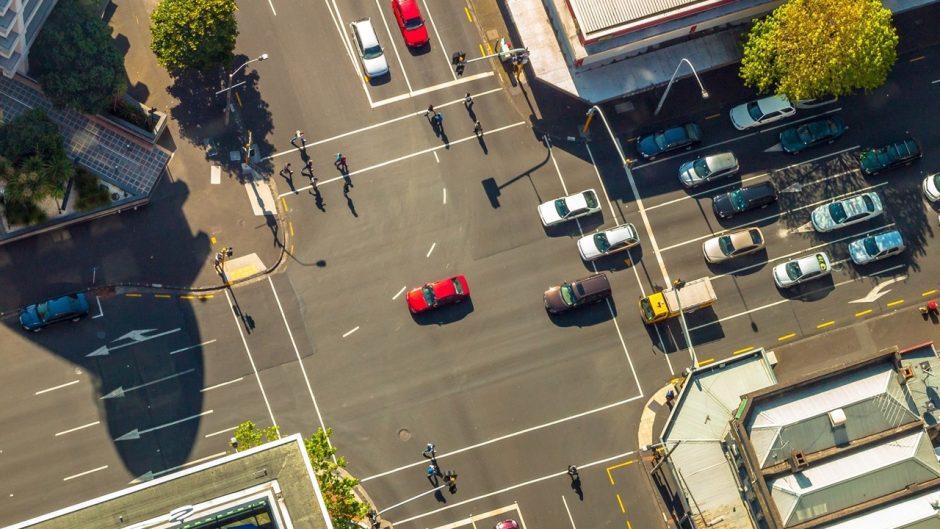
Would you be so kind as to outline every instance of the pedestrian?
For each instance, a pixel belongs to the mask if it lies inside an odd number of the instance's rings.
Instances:
[[[348,168],[346,158],[342,153],[336,153],[335,166],[343,173],[347,172]]]
[[[437,114],[432,103],[431,105],[429,105],[425,114],[426,117],[432,118]]]
[[[577,467],[573,465],[569,465],[567,469],[567,472],[569,476],[573,479],[578,479],[579,476]]]
[[[436,113],[433,117],[434,124],[439,128],[442,128],[443,116],[444,115],[440,113]]]
[[[440,471],[438,467],[432,462],[427,469],[427,477],[432,484],[432,485],[437,486],[437,478],[439,474],[440,476]]]
[[[295,135],[291,138],[291,143],[296,146],[295,141],[300,140],[302,145],[305,145],[304,131],[298,129],[298,130],[295,131]]]
[[[481,124],[479,120],[476,120],[475,123],[474,128],[474,132],[477,137],[482,137],[483,133],[483,129]]]
[[[280,173],[282,176],[286,174],[289,179],[292,179],[293,175],[292,166],[292,164],[288,162],[284,167]]]
[[[467,92],[464,99],[465,107],[469,110],[471,109],[474,103],[471,94]]]
[[[302,169],[302,174],[306,174],[311,177],[313,176],[313,163],[311,159],[308,159],[305,164],[305,166],[303,170]]]
[[[423,453],[424,457],[434,460],[436,457],[436,451],[435,446],[433,442],[428,442],[426,448]]]

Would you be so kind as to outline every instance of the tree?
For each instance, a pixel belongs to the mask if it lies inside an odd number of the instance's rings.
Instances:
[[[104,110],[116,98],[123,96],[127,88],[127,78],[123,63],[123,58],[114,45],[110,28],[78,0],[60,0],[42,29],[31,49],[30,61],[31,73],[41,84],[44,92],[57,107],[70,107],[86,113],[96,114]]]
[[[161,0],[151,15],[151,30],[152,36],[151,49],[155,54],[159,63],[172,72],[192,68],[206,72],[217,66],[228,67],[231,63],[238,33],[235,12],[237,8],[235,0]]]
[[[353,492],[354,487],[359,484],[359,479],[341,476],[339,469],[344,468],[347,463],[344,457],[334,458],[337,449],[328,442],[333,429],[318,428],[316,432],[304,441],[307,454],[324,498],[328,513],[334,523],[353,523],[365,518],[369,507],[357,499]],[[245,449],[260,445],[266,442],[279,438],[277,428],[273,426],[260,430],[252,421],[246,421],[236,428],[234,435],[240,449]]]
[[[839,96],[861,89],[869,90],[882,85],[897,59],[898,35],[891,22],[891,11],[883,6],[880,0],[790,0],[779,7],[766,18],[756,21],[747,36],[739,74],[747,85],[760,91],[782,93],[794,100],[832,95]]]

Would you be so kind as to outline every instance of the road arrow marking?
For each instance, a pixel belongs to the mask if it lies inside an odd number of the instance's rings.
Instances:
[[[199,414],[188,417],[167,423],[143,430],[136,429],[136,428],[125,434],[115,439],[115,441],[137,440],[144,434],[172,426],[213,413],[214,410],[208,410]]]
[[[907,279],[906,275],[895,277],[884,281],[875,286],[865,297],[849,301],[849,303],[864,303],[873,302],[892,291],[890,289],[882,291],[882,289],[892,284]]]
[[[815,230],[811,222],[808,222],[803,225],[793,228],[789,231],[792,233],[804,233],[811,232]]]
[[[142,384],[125,389],[121,386],[101,397],[100,400],[112,398],[123,398],[127,392],[133,391],[142,388],[162,382],[195,371],[194,369],[189,369],[184,371],[155,380]]]
[[[804,185],[798,182],[796,182],[782,189],[781,192],[786,193],[793,193],[800,192]]]
[[[112,351],[140,343],[180,331],[180,327],[172,330],[148,336],[143,334],[155,330],[155,329],[134,330],[113,341],[117,341],[122,339],[129,338],[133,340],[132,342],[112,347],[105,345],[86,355],[86,357],[103,356],[107,356]]]

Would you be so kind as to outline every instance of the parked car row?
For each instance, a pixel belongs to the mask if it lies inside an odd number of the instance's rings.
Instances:
[[[352,35],[365,75],[371,79],[389,74],[389,67],[384,53],[384,49],[379,42],[377,34],[370,18],[366,17],[354,21],[350,23]],[[428,32],[416,0],[391,0],[392,12],[406,44],[410,48],[421,48],[429,44]]]

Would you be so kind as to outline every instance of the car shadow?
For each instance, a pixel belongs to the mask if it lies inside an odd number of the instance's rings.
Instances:
[[[660,349],[663,353],[670,354],[689,349],[685,337],[685,333],[682,328],[681,318],[677,317],[666,320],[655,325],[649,325],[645,326],[651,342]],[[717,320],[717,316],[711,308],[699,310],[685,316],[686,323],[693,346],[720,340],[726,338],[721,325]]]
[[[594,272],[595,267],[598,272],[610,271],[611,272],[625,270],[640,264],[643,255],[642,244],[629,249],[615,253],[590,261],[586,261],[582,259],[582,263],[587,271]]]
[[[603,214],[596,213],[591,215],[584,217],[559,223],[552,226],[543,226],[545,234],[550,237],[565,237],[579,239],[583,234],[586,235],[594,232],[604,224]]]
[[[456,322],[463,319],[473,312],[474,308],[472,297],[462,302],[450,305],[446,305],[430,311],[418,314],[412,314],[413,320],[419,325],[443,325]]]
[[[829,276],[785,289],[777,288],[781,295],[783,297],[793,301],[811,302],[823,299],[836,289],[835,285],[831,274]]]
[[[424,55],[430,52],[431,48],[430,39],[425,44],[419,47],[414,47],[406,46],[410,55],[413,56],[417,56]]]
[[[560,314],[553,314],[546,312],[549,318],[556,326],[563,327],[583,327],[590,326],[609,321],[617,316],[616,304],[611,296],[606,301],[602,301],[585,306]]]
[[[707,268],[714,274],[726,274],[738,277],[745,276],[764,270],[768,262],[768,256],[766,248],[754,253],[742,256],[720,263],[711,263],[705,261]]]
[[[368,83],[371,86],[379,86],[387,84],[391,82],[391,71],[383,75],[374,77],[367,77]]]

